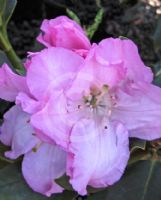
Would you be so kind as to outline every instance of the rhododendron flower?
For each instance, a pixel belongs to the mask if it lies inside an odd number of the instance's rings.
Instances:
[[[89,49],[91,45],[89,40],[86,36],[84,30],[74,21],[65,16],[61,16],[54,19],[48,20],[45,19],[42,24],[41,26],[42,34],[41,32],[37,39],[39,42],[43,44],[47,47],[52,47],[50,46],[57,47],[63,47],[68,49],[77,50],[81,50],[82,53]]]
[[[7,83],[8,91],[7,96],[8,100],[15,100],[17,105],[10,110],[5,116],[4,124],[2,125],[0,139],[3,143],[12,146],[12,151],[5,154],[9,157],[15,158],[20,155],[24,154],[24,158],[22,166],[23,174],[27,182],[33,190],[49,196],[53,193],[62,191],[62,188],[53,181],[65,173],[69,176],[72,187],[81,195],[86,195],[88,185],[98,188],[105,187],[113,184],[120,179],[123,174],[129,158],[129,137],[136,137],[148,140],[156,139],[161,137],[161,89],[151,84],[153,78],[151,70],[142,63],[136,47],[130,40],[125,40],[109,38],[99,43],[98,45],[94,44],[89,50],[86,58],[82,57],[71,48],[63,45],[66,48],[54,47],[50,47],[32,56],[27,66],[27,73],[23,80],[25,86],[22,89],[16,86],[20,77],[16,77],[17,75],[12,74],[15,83],[13,88],[9,80]],[[9,74],[0,72],[0,76],[3,77],[0,88],[2,93],[1,98],[6,96],[6,89],[5,84],[8,79]],[[67,35],[63,35],[63,39],[67,39]],[[21,127],[25,125],[25,129],[21,131]],[[11,133],[12,127],[13,125],[15,130]],[[10,96],[14,90],[14,96]],[[24,140],[22,144],[20,140]]]
[[[103,40],[99,45],[94,45],[89,52],[88,56],[77,71],[76,75],[71,76],[72,70],[68,68],[64,68],[64,73],[57,75],[55,79],[50,78],[57,70],[52,67],[52,59],[47,59],[51,53],[51,49],[44,51],[32,58],[30,66],[27,75],[27,82],[31,92],[41,105],[39,111],[32,113],[31,122],[34,127],[51,139],[64,149],[67,153],[67,173],[70,177],[70,182],[75,190],[83,195],[87,193],[86,186],[90,185],[94,187],[103,187],[111,185],[121,178],[129,157],[128,136],[141,138],[149,140],[161,137],[161,123],[160,119],[161,115],[161,103],[159,99],[161,98],[161,89],[151,84],[152,78],[151,70],[144,65],[139,56],[136,46],[129,40],[111,39]],[[23,104],[24,99],[18,99]],[[57,59],[52,58],[56,64]],[[44,80],[42,85],[39,80]]]

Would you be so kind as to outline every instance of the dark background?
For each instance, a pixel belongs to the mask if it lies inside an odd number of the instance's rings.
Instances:
[[[97,42],[104,38],[109,37],[115,37],[124,36],[129,38],[135,41],[139,47],[139,50],[143,59],[148,66],[151,66],[155,64],[159,58],[158,53],[153,46],[153,41],[152,39],[156,25],[159,16],[158,14],[161,8],[159,0],[101,0],[42,0],[18,0],[17,6],[11,21],[8,26],[9,36],[12,43],[18,55],[23,58],[27,55],[27,51],[33,51],[35,47],[35,41],[36,37],[39,33],[40,29],[39,28],[43,19],[46,18],[50,19],[60,15],[67,15],[66,8],[70,9],[76,13],[80,19],[83,25],[87,25],[92,24],[94,18],[99,9],[100,4],[104,8],[105,12],[102,22],[97,31],[91,41]]]

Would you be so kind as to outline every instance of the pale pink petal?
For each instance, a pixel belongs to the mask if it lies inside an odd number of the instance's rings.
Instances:
[[[35,128],[34,130],[35,130],[36,135],[41,141],[45,143],[54,144],[55,146],[56,143],[52,140],[54,139],[52,139],[48,136],[39,130]]]
[[[28,89],[26,83],[26,78],[22,76],[16,74],[11,70],[7,64],[4,64],[0,69],[0,98],[1,98],[8,101],[14,101],[17,95],[20,91],[27,92],[28,94]]]
[[[132,83],[127,86],[126,90],[118,90],[117,95],[117,104],[115,108],[113,109],[112,116],[113,119],[119,120],[126,126],[129,131],[131,137],[135,137],[143,139],[150,140],[156,139],[161,137],[161,90],[159,87],[149,84],[143,85],[145,84],[139,83],[136,84]]]
[[[65,92],[68,97],[74,100],[75,99],[79,99],[90,92],[90,88],[93,87],[95,87],[101,89],[103,85],[106,85],[110,87],[111,88],[116,86],[123,80],[125,73],[124,68],[123,70],[122,64],[120,64],[116,66],[107,67],[99,65],[94,61],[96,60],[89,60],[91,61],[86,61],[84,66],[82,68],[78,73],[71,86],[70,89]]]
[[[32,56],[32,61],[29,68],[27,72],[27,82],[31,92],[37,99],[42,98],[45,92],[48,88],[49,87],[60,89],[60,88],[69,86],[70,81],[74,78],[76,74],[79,70],[83,62],[83,58],[75,53],[71,51],[61,48],[56,48],[52,48],[46,49],[42,51],[38,54],[33,57]]]
[[[41,106],[39,101],[38,101],[33,98],[32,98],[25,93],[21,92],[17,95],[16,99],[16,103],[17,105],[21,105],[23,111],[28,112],[26,113],[32,114],[40,110]]]
[[[106,63],[98,61],[96,55],[94,54],[98,53],[99,46],[98,46],[95,44],[94,44],[88,53],[87,58],[85,61],[84,67],[82,67],[82,68],[78,74],[79,79],[82,79],[82,83],[83,82],[83,78],[89,76],[93,76],[93,80],[95,83],[96,84],[106,84],[111,87],[113,87],[117,85],[121,81],[125,78],[126,72],[123,61],[121,60],[115,63],[114,62],[110,63]],[[103,57],[102,58],[103,60]]]
[[[34,134],[34,130],[33,129],[29,123],[30,116],[24,112],[23,112],[19,106],[13,106],[4,116],[4,121],[1,128],[0,141],[6,145],[11,146],[11,151],[6,152],[5,155],[7,157],[12,158],[10,159],[15,159],[21,155],[24,154],[29,151],[39,142],[38,138],[33,135]]]
[[[31,117],[31,122],[33,126],[41,132],[45,134],[46,136],[50,138],[58,144],[64,147],[66,147],[68,142],[69,132],[71,128],[68,124],[66,119],[67,117],[67,108],[66,110],[67,105],[66,100],[62,92],[60,92],[54,93],[56,94],[51,96],[43,109],[35,114]]]
[[[103,40],[99,43],[98,47],[95,52],[96,60],[101,64],[108,66],[112,65],[110,64],[116,65],[120,63],[124,63],[124,67],[127,71],[127,78],[131,80],[150,82],[152,81],[153,77],[153,76],[152,72],[150,68],[145,66],[139,55],[137,47],[132,41],[128,39],[123,39],[125,40],[119,39],[109,38],[104,40]]]
[[[83,119],[75,125],[72,131],[70,139],[69,151],[70,153],[68,157],[67,172],[70,177],[70,182],[75,190],[82,195],[86,195],[87,193],[86,186],[90,185],[97,188],[106,187],[113,184],[120,179],[123,173],[128,161],[129,156],[128,139],[128,134],[122,124],[118,123],[112,123],[105,120],[102,124],[97,125],[93,120],[89,120]]]
[[[56,193],[62,192],[63,188],[56,184],[54,180],[60,177],[65,173],[66,159],[66,153],[57,146],[48,144],[46,143],[42,143],[36,152],[31,151],[26,154],[25,154],[22,165],[22,169],[24,177],[27,182],[32,189],[36,192],[38,192],[47,196],[51,196],[51,194]]]
[[[37,39],[40,43],[41,43],[48,47],[54,46],[55,47],[62,47],[70,49],[89,49],[90,47],[90,42],[88,38],[86,37],[85,33],[81,27],[74,21],[70,19],[65,16],[61,16],[54,19],[48,20],[44,20],[41,26],[42,34],[41,32]]]

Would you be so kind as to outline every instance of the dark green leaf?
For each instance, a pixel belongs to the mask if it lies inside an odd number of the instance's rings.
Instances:
[[[130,158],[128,162],[128,165],[130,165],[141,160],[147,160],[151,159],[152,156],[150,152],[148,151],[144,151],[140,149],[138,149],[134,151],[130,156]]]
[[[73,189],[69,182],[69,177],[65,175],[55,181],[62,187],[67,190],[73,190]]]
[[[14,164],[15,165],[11,164],[13,165],[9,165],[4,168],[0,170],[0,200],[70,200],[74,199],[76,195],[74,192],[66,191],[64,193],[56,195],[53,195],[53,196],[49,198],[32,191],[25,182],[23,178],[22,177],[21,172],[18,166]]]
[[[105,190],[94,194],[89,195],[86,200],[108,200],[107,197],[107,192],[109,191]]]
[[[57,182],[57,183],[64,188],[64,189],[73,191],[73,189],[70,183],[69,182],[69,177],[65,175],[55,181]],[[94,188],[89,186],[87,189],[88,193],[95,193],[100,191],[104,189],[98,188]]]
[[[132,138],[130,141],[130,149],[131,153],[139,149],[144,150],[145,150],[146,146],[146,141],[144,140],[139,139],[135,138]]]
[[[87,198],[89,200],[154,200],[160,200],[161,198],[161,188],[160,190],[161,184],[161,163],[157,161],[153,160],[148,160],[150,161],[140,161],[130,166],[127,170],[125,174],[120,181],[113,186],[108,188],[108,190],[101,192],[92,195]]]
[[[10,149],[1,143],[0,144],[0,169],[1,169],[8,165],[9,164],[13,163],[14,162],[10,160],[6,158],[5,159],[4,152]]]
[[[0,13],[1,17],[3,12],[4,12],[6,5],[6,0],[0,0]]]
[[[17,1],[18,0],[0,0],[0,16],[3,23],[3,25],[4,25],[6,26],[12,15],[16,5]]]

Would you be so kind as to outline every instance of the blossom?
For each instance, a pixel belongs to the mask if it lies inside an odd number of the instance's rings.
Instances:
[[[26,76],[27,82],[30,90],[39,103],[39,108],[35,113],[32,109],[31,122],[32,126],[48,137],[67,152],[67,167],[66,172],[74,189],[81,195],[87,194],[86,186],[89,185],[97,188],[111,185],[118,181],[122,175],[129,159],[129,136],[150,140],[161,137],[161,124],[160,120],[161,114],[161,89],[151,84],[153,75],[150,69],[145,66],[139,56],[137,48],[133,42],[129,40],[114,39],[109,38],[96,45],[91,48],[86,59],[82,60],[76,71],[68,67],[60,67],[65,63],[61,56],[61,63],[57,64],[57,59],[50,55],[55,55],[58,49],[54,49],[55,53],[52,54],[53,49],[44,50],[39,55],[35,55],[31,60],[31,63]],[[32,107],[32,103],[28,100],[28,107]],[[24,99],[19,98],[19,102],[23,103]]]
[[[8,69],[7,65],[3,65],[0,72],[2,80],[0,87],[0,97],[10,101],[15,101],[16,105],[7,112],[4,117],[4,122],[1,128],[0,140],[5,144],[11,146],[11,151],[5,153],[6,156],[13,159],[21,155],[24,155],[22,166],[22,171],[25,179],[32,189],[45,195],[49,196],[53,193],[60,192],[63,190],[54,180],[60,177],[65,173],[69,176],[72,187],[81,195],[86,195],[88,185],[98,188],[106,187],[113,184],[119,180],[123,174],[127,164],[130,155],[129,148],[129,137],[135,137],[150,140],[161,137],[161,89],[152,84],[153,75],[150,68],[146,67],[139,56],[137,48],[133,42],[129,40],[114,39],[112,38],[106,39],[97,44],[90,45],[80,27],[72,21],[65,17],[61,17],[51,21],[44,21],[42,28],[45,34],[38,37],[48,48],[31,56],[27,63],[26,68],[27,72],[25,77],[20,77]],[[86,56],[82,56],[77,52],[82,49],[88,50]],[[21,86],[18,84],[22,82]]]
[[[41,28],[42,34],[41,32],[37,39],[39,42],[43,44],[47,47],[52,47],[50,46],[57,47],[63,47],[69,49],[76,50],[81,53],[85,53],[90,47],[90,42],[88,38],[87,38],[83,29],[74,21],[65,16],[61,16],[54,19],[48,20],[45,19],[43,22],[41,26]]]

